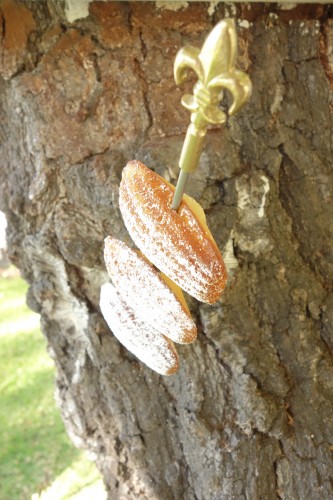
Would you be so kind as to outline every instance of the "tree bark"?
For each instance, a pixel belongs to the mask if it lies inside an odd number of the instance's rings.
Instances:
[[[332,191],[333,27],[331,6],[302,5],[286,10],[268,4],[234,5],[195,3],[177,10],[162,9],[158,3],[91,2],[88,17],[70,24],[56,1],[0,1],[1,77],[0,133],[1,137],[1,209],[7,214],[9,255],[29,283],[28,305],[41,314],[41,326],[57,369],[56,396],[67,431],[76,445],[94,452],[110,499],[287,499],[331,499],[333,495],[333,292],[333,214]],[[118,206],[118,188],[123,166],[134,156],[174,183],[178,172],[177,163],[189,116],[179,103],[187,88],[177,88],[173,80],[173,60],[179,48],[189,43],[199,47],[214,24],[226,15],[238,18],[239,67],[251,76],[254,92],[248,105],[222,129],[214,128],[209,132],[199,168],[187,189],[204,207],[210,227],[226,260],[230,281],[221,301],[210,307],[189,298],[190,308],[199,328],[198,340],[192,345],[178,347],[181,365],[179,373],[170,377],[157,376],[123,348],[108,329],[99,311],[99,289],[108,280],[102,256],[103,240],[110,233],[130,243]]]

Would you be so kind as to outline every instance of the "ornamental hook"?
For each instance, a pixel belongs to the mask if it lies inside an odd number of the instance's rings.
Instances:
[[[237,38],[234,19],[224,19],[217,24],[209,34],[204,43],[201,50],[192,46],[185,46],[177,53],[174,65],[174,77],[177,85],[186,81],[191,69],[196,73],[198,80],[193,89],[193,95],[187,94],[182,97],[182,105],[191,112],[191,122],[188,128],[179,161],[180,172],[171,208],[178,210],[185,187],[188,175],[196,170],[202,150],[208,124],[224,124],[228,116],[233,115],[244,105],[251,95],[252,86],[249,78],[246,74],[235,67],[237,56]],[[223,94],[224,89],[230,92],[233,100],[227,114],[219,107]]]

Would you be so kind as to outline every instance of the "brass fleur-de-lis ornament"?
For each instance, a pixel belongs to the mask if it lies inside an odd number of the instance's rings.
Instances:
[[[198,80],[193,89],[193,95],[187,94],[182,97],[182,105],[191,112],[191,124],[189,125],[179,161],[179,165],[181,169],[171,208],[178,210],[189,173],[194,172],[197,168],[204,141],[208,124],[222,124],[226,122],[228,116],[234,115],[246,102],[250,96],[252,87],[250,79],[246,74],[235,67],[237,56],[237,38],[234,19],[224,19],[215,26],[206,39],[201,50],[193,46],[182,47],[177,54],[174,65],[174,77],[177,85],[186,81],[189,75],[189,70],[193,70],[198,75]],[[223,98],[223,90],[228,90],[234,100],[226,114],[219,106]]]

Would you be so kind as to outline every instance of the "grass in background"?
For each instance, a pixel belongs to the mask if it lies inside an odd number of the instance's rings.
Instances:
[[[82,452],[73,447],[66,434],[53,398],[55,373],[53,363],[46,351],[46,344],[39,328],[39,316],[28,309],[24,302],[27,286],[23,280],[18,277],[4,278],[0,276],[0,353],[1,357],[0,390],[0,500],[40,499],[53,500],[93,498],[104,499],[105,495],[99,475],[94,465],[85,458]]]

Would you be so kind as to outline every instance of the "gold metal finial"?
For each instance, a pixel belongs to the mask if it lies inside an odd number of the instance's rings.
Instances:
[[[174,77],[177,85],[186,81],[189,75],[189,70],[193,70],[198,77],[198,82],[194,85],[193,95],[188,94],[183,96],[182,105],[191,112],[191,124],[189,125],[179,161],[181,172],[177,184],[171,208],[178,210],[188,175],[196,170],[202,150],[208,124],[222,124],[226,122],[227,116],[234,115],[246,102],[250,96],[252,87],[250,79],[246,74],[235,67],[237,56],[237,39],[235,23],[232,19],[224,19],[215,26],[206,39],[201,50],[192,46],[187,46],[181,49],[177,54],[174,65]],[[223,94],[224,89],[230,92],[233,100],[227,114],[219,107]]]

